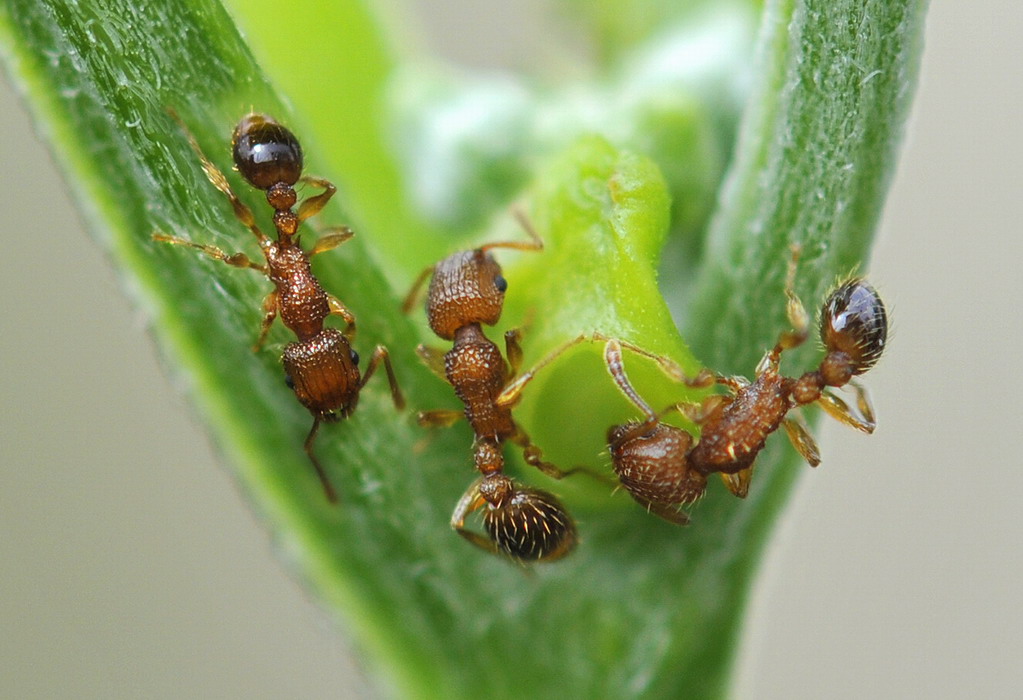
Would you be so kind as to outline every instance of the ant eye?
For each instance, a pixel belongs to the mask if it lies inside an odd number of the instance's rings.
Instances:
[[[257,189],[266,190],[279,183],[294,185],[300,177],[303,164],[303,156],[300,144],[294,135],[286,128],[264,115],[252,114],[242,119],[235,130],[233,138],[233,157],[237,168],[244,178]]]
[[[290,374],[285,374],[284,379],[286,385],[289,389],[294,390],[295,386],[293,378]]]
[[[507,282],[505,278],[501,275],[497,275],[494,279],[494,285],[498,292],[503,293],[507,290]]]
[[[350,355],[353,365],[358,366],[360,360],[360,356],[354,349],[350,349]]]

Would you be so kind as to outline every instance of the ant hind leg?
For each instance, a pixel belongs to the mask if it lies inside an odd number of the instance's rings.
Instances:
[[[268,238],[258,227],[251,209],[237,197],[223,173],[205,155],[195,137],[174,109],[168,109],[168,113],[177,123],[185,135],[193,151],[199,159],[208,180],[223,194],[230,200],[236,218],[240,221],[254,234],[261,244],[267,242]]]

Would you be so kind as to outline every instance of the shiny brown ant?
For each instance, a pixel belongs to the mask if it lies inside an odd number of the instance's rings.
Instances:
[[[503,443],[509,440],[522,448],[525,462],[558,479],[570,474],[543,460],[542,454],[512,417],[512,404],[498,405],[495,400],[519,368],[522,358],[518,330],[505,333],[506,361],[497,345],[484,334],[481,324],[494,325],[502,313],[507,283],[490,251],[499,248],[535,251],[543,249],[542,241],[521,214],[519,219],[531,241],[491,243],[473,250],[456,253],[427,268],[418,276],[402,307],[407,313],[414,305],[424,281],[430,276],[426,307],[429,325],[436,335],[454,344],[447,352],[420,344],[416,353],[433,372],[451,384],[464,405],[463,411],[441,409],[419,413],[418,422],[425,426],[448,426],[464,416],[474,431],[474,463],[481,475],[459,500],[451,519],[451,526],[465,539],[488,552],[503,554],[521,561],[553,561],[571,552],[576,542],[576,528],[564,506],[550,493],[520,486],[504,473]],[[483,520],[489,539],[465,527],[465,517],[486,505]]]
[[[605,361],[610,374],[624,394],[646,418],[611,427],[607,436],[614,469],[623,487],[647,510],[675,524],[687,524],[688,516],[679,510],[704,495],[708,475],[719,472],[729,490],[738,497],[746,497],[756,457],[772,433],[783,426],[792,444],[812,467],[820,463],[819,451],[804,422],[791,410],[816,402],[837,420],[869,434],[875,429],[875,415],[865,390],[853,377],[867,372],[879,360],[887,341],[887,312],[877,292],[861,278],[852,278],[837,286],[828,296],[820,313],[820,336],[826,352],[817,369],[791,379],[779,372],[782,353],[804,343],[809,333],[806,310],[792,289],[798,251],[794,251],[785,291],[788,298],[787,314],[793,329],[782,334],[757,367],[753,383],[741,377],[726,377],[705,372],[686,382],[692,386],[724,385],[731,395],[711,395],[698,404],[682,402],[668,407],[663,413],[677,409],[701,428],[698,441],[686,430],[661,422],[660,416],[640,397],[625,375],[620,342],[610,338],[605,345]],[[499,399],[499,403],[514,396],[539,368],[551,361],[568,346],[564,346],[526,374]],[[827,388],[853,386],[859,415]],[[667,360],[642,352],[667,367]]]
[[[230,255],[215,246],[200,244],[160,233],[152,234],[157,241],[194,248],[214,259],[239,268],[249,268],[264,273],[275,287],[262,301],[263,319],[253,351],[259,351],[276,316],[298,339],[285,345],[282,359],[287,384],[315,419],[303,446],[320,479],[328,500],[337,502],[337,494],[312,448],[321,422],[334,422],[352,415],[360,392],[381,362],[385,367],[396,408],[405,406],[385,346],[377,346],[364,373],[360,376],[357,353],[350,347],[356,331],[355,316],[335,297],[325,292],[312,272],[309,258],[335,248],[354,234],[344,226],[320,237],[308,254],[299,246],[299,224],[319,212],[335,193],[335,185],[324,179],[302,175],[303,155],[299,142],[289,130],[266,115],[250,114],[242,118],[232,134],[232,151],[236,169],[250,185],[266,193],[266,199],[274,211],[273,221],[277,234],[276,240],[265,235],[256,223],[252,211],[236,196],[222,172],[205,156],[198,143],[176,113],[172,113],[199,159],[210,182],[229,199],[236,217],[255,235],[266,262],[257,264],[242,252]],[[299,181],[325,190],[305,199],[294,212],[297,196],[294,186]],[[340,316],[347,324],[343,331],[323,325],[330,315]]]

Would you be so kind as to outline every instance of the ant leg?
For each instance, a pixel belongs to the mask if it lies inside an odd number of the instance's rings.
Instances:
[[[713,414],[717,412],[733,401],[733,397],[725,395],[715,394],[705,398],[700,403],[686,402],[678,402],[667,407],[665,411],[672,410],[676,410],[690,421],[698,425],[702,425]]]
[[[579,473],[585,473],[598,480],[609,485],[618,483],[609,481],[586,467],[574,467],[568,470],[563,470],[552,463],[543,460],[543,454],[540,448],[532,443],[528,435],[517,425],[516,432],[508,438],[522,449],[523,457],[527,464],[536,468],[551,478],[558,480]]]
[[[236,218],[249,228],[262,245],[268,243],[270,239],[260,230],[249,207],[242,202],[233,191],[224,175],[204,154],[195,137],[174,109],[168,109],[169,114],[177,123],[184,133],[192,149],[199,159],[203,169],[209,181],[228,198],[232,206]]]
[[[464,417],[464,411],[449,409],[437,409],[433,410],[419,412],[417,416],[417,423],[423,427],[450,427],[456,422]]]
[[[785,429],[789,439],[793,446],[812,468],[820,465],[820,456],[819,449],[806,424],[797,412],[782,420],[782,425]]]
[[[876,420],[872,404],[866,389],[862,384],[855,380],[851,380],[850,385],[855,392],[857,401],[857,407],[863,419],[864,426],[869,426],[869,431],[871,434],[876,426]]]
[[[318,213],[326,204],[336,192],[336,187],[330,182],[321,178],[310,176],[302,176],[301,181],[312,186],[323,188],[325,191],[320,194],[306,198],[299,206],[297,213],[298,220],[301,222]]]
[[[642,427],[648,429],[658,421],[658,416],[649,405],[638,393],[631,384],[625,371],[621,349],[620,340],[608,339],[605,346],[604,356],[606,367],[616,385],[626,398],[636,406],[645,417]]]
[[[350,239],[354,236],[354,232],[348,227],[343,226],[329,229],[322,235],[321,235],[313,247],[308,253],[308,257],[312,257],[319,254],[333,249]]]
[[[383,363],[388,379],[394,404],[396,409],[401,410],[405,408],[405,400],[399,386],[390,361],[387,349],[381,345],[377,345],[374,351],[369,364],[366,369],[359,384],[360,391],[365,386],[368,381],[373,375],[381,362]]]
[[[543,250],[544,246],[543,240],[536,231],[529,220],[520,208],[514,207],[512,212],[518,222],[530,238],[530,241],[506,241],[487,243],[478,249],[483,252],[496,248],[500,248],[530,251],[539,251]]]
[[[354,315],[342,302],[332,295],[327,294],[328,303],[331,315],[336,315],[343,318],[346,324],[343,334],[350,343],[354,340],[356,332],[356,319]]]
[[[717,376],[714,381],[720,385],[728,387],[732,392],[736,394],[750,385],[750,381],[744,377],[738,376]]]
[[[803,344],[808,336],[809,318],[804,306],[794,290],[795,277],[801,249],[798,244],[792,244],[791,249],[791,258],[789,262],[784,292],[787,298],[787,316],[791,326],[791,330],[785,331],[780,334],[775,346],[771,351],[767,353],[758,365],[755,372],[758,376],[769,369],[778,370],[780,357],[783,352],[797,347]]]
[[[753,471],[753,465],[734,473],[721,473],[722,480],[725,485],[732,494],[740,498],[745,498],[748,494]]]
[[[513,406],[520,400],[522,392],[526,385],[534,379],[537,372],[545,367],[570,348],[586,340],[587,336],[581,335],[557,348],[542,359],[535,365],[512,382],[506,385],[495,401],[498,406],[503,407]],[[506,344],[508,339],[506,334]]]
[[[715,375],[705,368],[695,377],[688,377],[679,365],[669,358],[652,353],[630,342],[608,337],[598,332],[588,335],[581,335],[563,344],[550,353],[530,369],[505,387],[496,400],[497,405],[505,407],[513,405],[519,400],[522,392],[527,384],[532,381],[537,373],[566,351],[584,341],[606,341],[605,350],[605,362],[608,362],[607,356],[608,348],[614,342],[620,359],[622,346],[633,352],[656,362],[658,366],[669,378],[695,388],[703,388],[711,386],[715,380]],[[622,388],[623,392],[629,397],[629,392]],[[609,370],[614,378],[614,373],[608,364]],[[654,412],[650,409],[648,415]]]
[[[417,302],[424,283],[432,274],[435,269],[436,265],[432,265],[423,269],[416,278],[408,293],[403,301],[401,309],[403,313],[408,314]]]
[[[450,520],[451,527],[461,536],[476,547],[495,555],[501,554],[494,542],[490,539],[465,527],[465,518],[483,506],[486,502],[480,492],[480,487],[484,479],[478,478],[462,496],[457,503]]]
[[[197,243],[180,238],[157,232],[152,234],[152,239],[159,242],[189,247],[196,249],[213,259],[235,267],[253,269],[266,274],[267,270],[264,265],[254,262],[245,253],[228,254],[215,246]]]
[[[521,367],[523,356],[520,343],[521,337],[521,331],[518,329],[507,330],[504,335],[506,351],[506,356],[510,371],[508,377],[509,380],[513,378]]]
[[[818,402],[825,411],[835,419],[860,431],[870,434],[874,431],[876,424],[870,404],[865,391],[861,386],[856,385],[858,396],[858,403],[861,407],[865,405],[868,410],[862,418],[856,416],[844,400],[827,391],[822,392]]]
[[[649,513],[657,516],[675,525],[684,526],[689,524],[690,520],[688,515],[677,507],[672,505],[661,503],[655,503],[645,499],[641,499],[633,495],[634,500]]]
[[[661,371],[672,380],[693,388],[708,388],[715,383],[716,375],[705,367],[694,377],[689,377],[675,361],[665,356],[655,354],[628,341],[607,336],[596,331],[590,338],[594,341],[603,341],[607,343],[614,342],[636,354],[651,360],[656,363]],[[605,345],[605,357],[607,351]]]
[[[316,416],[312,427],[304,443],[304,448],[319,477],[325,492],[327,499],[332,503],[337,503],[338,499],[337,494],[332,485],[324,469],[312,450],[313,444],[318,431],[321,420],[319,416]]]
[[[276,288],[265,296],[262,303],[262,308],[264,312],[264,316],[261,325],[261,329],[253,348],[253,352],[258,352],[270,330],[272,324],[278,313],[278,305],[279,298]]]
[[[446,374],[445,351],[439,348],[428,346],[424,344],[419,344],[416,348],[415,352],[420,359],[429,370],[445,382],[449,381]]]

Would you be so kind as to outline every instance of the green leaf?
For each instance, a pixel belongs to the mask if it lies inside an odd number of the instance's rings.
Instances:
[[[359,351],[386,343],[414,408],[458,407],[451,390],[417,363],[411,349],[427,336],[422,319],[400,316],[397,302],[416,272],[456,245],[414,205],[414,168],[394,145],[394,75],[417,81],[366,1],[288,8],[288,25],[303,28],[300,42],[281,30],[280,3],[235,3],[234,10],[254,48],[248,48],[226,11],[212,1],[149,3],[13,0],[0,7],[0,43],[6,63],[35,111],[97,236],[123,267],[126,284],[149,314],[168,364],[180,375],[241,484],[302,575],[327,603],[338,610],[388,693],[409,697],[707,697],[726,692],[746,597],[772,523],[800,467],[779,462],[793,451],[778,438],[761,457],[750,498],[741,503],[713,483],[686,530],[672,527],[581,479],[558,484],[520,468],[520,478],[560,494],[579,517],[582,544],[570,558],[530,573],[466,546],[447,526],[450,510],[473,477],[467,427],[425,432],[391,406],[385,382],[373,379],[351,420],[322,429],[317,449],[343,497],[340,508],[327,504],[300,445],[312,419],[284,384],[277,354],[289,335],[277,326],[265,350],[252,354],[266,279],[150,239],[156,230],[256,256],[258,251],[222,196],[208,182],[167,108],[175,109],[267,227],[266,205],[228,169],[227,140],[237,118],[253,107],[291,124],[305,146],[309,171],[339,182],[340,194],[313,226],[353,223],[359,237],[315,261],[316,274],[359,316]],[[663,267],[660,297],[655,272],[660,251],[686,210],[669,200],[680,180],[707,183],[732,145],[694,159],[691,173],[654,152],[686,131],[685,110],[711,120],[714,134],[727,133],[730,117],[700,90],[666,90],[556,141],[535,141],[533,156],[514,169],[474,154],[494,183],[487,240],[520,237],[502,202],[518,195],[548,244],[544,253],[501,254],[510,284],[504,325],[524,325],[527,364],[576,334],[603,330],[669,355],[691,372],[699,367],[670,319],[674,311],[698,357],[719,371],[748,373],[785,323],[781,285],[791,242],[803,245],[797,290],[812,307],[832,278],[863,260],[886,191],[916,69],[924,4],[918,0],[776,0],[765,7],[752,85],[730,174],[707,240],[688,247],[696,280],[680,279],[679,267]],[[584,462],[599,468],[605,428],[632,415],[600,366],[599,346],[584,344],[537,376],[517,415],[547,455],[563,466]],[[645,361],[626,357],[631,377],[654,405],[689,396]],[[532,94],[521,106],[530,115],[549,108],[547,97]],[[634,137],[648,127],[661,134],[649,141]],[[622,46],[647,30],[614,39]],[[701,230],[699,212],[684,227]],[[794,359],[809,364],[812,347]]]

